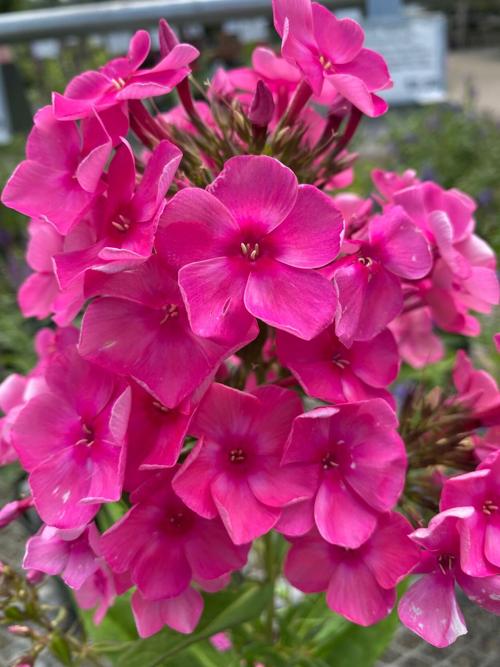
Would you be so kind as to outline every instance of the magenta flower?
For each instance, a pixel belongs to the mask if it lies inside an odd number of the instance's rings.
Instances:
[[[178,285],[170,267],[162,261],[160,255],[156,255],[137,267],[114,274],[92,272],[87,279],[87,295],[92,296],[98,294],[103,296],[90,304],[83,318],[79,350],[84,357],[116,373],[132,377],[167,408],[174,408],[214,375],[219,365],[239,347],[255,337],[255,332],[246,330],[244,338],[231,343],[218,343],[195,335],[190,328]]]
[[[191,511],[172,490],[171,481],[175,469],[154,473],[131,495],[132,509],[102,536],[101,547],[104,557],[113,571],[118,574],[129,571],[132,583],[136,585],[142,596],[148,600],[162,600],[166,598],[175,598],[187,590],[191,581],[216,579],[243,566],[246,562],[248,546],[235,546],[229,538],[220,520],[208,520]]]
[[[83,583],[74,593],[77,602],[79,607],[86,610],[95,609],[92,621],[98,626],[104,618],[109,608],[112,607],[118,594],[115,577],[102,558],[96,558],[96,569],[87,577]]]
[[[494,378],[484,370],[476,370],[473,366],[471,361],[463,350],[459,350],[456,355],[455,364],[453,370],[453,379],[458,395],[455,400],[463,404],[472,412],[473,416],[482,420],[485,425],[494,425],[499,423],[500,415],[500,394],[498,386]]]
[[[408,217],[400,207],[391,207],[385,211],[383,215],[372,218],[368,226],[368,240],[359,243],[359,249],[357,253],[347,256],[336,262],[326,270],[327,274],[333,276],[339,292],[339,310],[337,314],[336,332],[341,341],[348,346],[355,340],[370,340],[379,333],[401,312],[403,305],[403,293],[401,285],[401,279],[415,280],[424,277],[432,268],[432,258],[427,241],[422,233]]]
[[[140,99],[162,95],[169,93],[185,78],[190,74],[189,64],[198,57],[199,53],[196,48],[188,44],[177,44],[154,68],[140,70],[149,53],[151,42],[148,32],[139,29],[132,38],[127,56],[114,59],[97,71],[87,71],[75,77],[68,85],[63,95],[57,93],[53,93],[53,105],[56,118],[63,120],[84,118],[91,114],[93,109],[105,110],[129,100]]]
[[[285,563],[284,572],[291,584],[305,593],[318,593],[326,590],[327,604],[333,611],[362,626],[368,626],[378,622],[388,615],[396,602],[396,586],[412,569],[419,560],[418,550],[407,537],[412,528],[409,522],[398,513],[387,513],[379,516],[376,529],[371,537],[356,549],[348,549],[328,543],[315,531],[293,541]]]
[[[372,181],[377,189],[378,193],[373,195],[376,200],[382,205],[389,203],[393,203],[393,196],[398,192],[408,187],[416,185],[420,183],[415,171],[411,169],[406,170],[400,174],[396,172],[391,172],[380,169],[374,169],[371,174]]]
[[[387,511],[395,505],[404,486],[406,465],[405,447],[396,430],[397,422],[395,414],[383,399],[374,399],[366,401],[316,409],[295,419],[282,460],[282,464],[297,464],[304,475],[303,485],[308,487],[310,501],[297,503],[286,509],[278,528],[286,534],[296,535],[306,533],[315,523],[323,539],[331,543],[348,548],[357,548],[372,535],[376,527],[379,513]]]
[[[165,205],[165,196],[181,160],[182,155],[178,148],[168,141],[163,141],[158,144],[149,159],[141,179],[137,185],[135,158],[131,146],[123,139],[121,144],[117,150],[108,170],[106,198],[97,202],[93,212],[94,240],[73,250],[66,248],[53,258],[58,280],[62,288],[69,288],[88,269],[94,268],[115,273],[121,268],[128,268],[148,259],[152,252],[155,234],[159,219]]]
[[[311,339],[332,322],[335,313],[336,299],[333,286],[313,269],[330,263],[339,252],[343,226],[342,218],[331,199],[312,186],[298,184],[294,173],[275,159],[265,156],[237,156],[225,163],[224,169],[206,191],[195,188],[182,189],[168,204],[162,217],[158,241],[158,251],[168,253],[179,269],[179,282],[193,331],[200,336],[222,339],[233,338],[236,332],[246,332],[256,317],[269,324],[305,339]]]
[[[112,142],[99,117],[94,113],[82,123],[81,136],[76,123],[56,121],[50,106],[46,106],[37,112],[34,119],[35,125],[28,138],[26,149],[26,159],[16,169],[8,181],[2,193],[1,200],[3,204],[33,218],[40,218],[49,222],[62,234],[66,234],[83,216],[103,187],[101,176],[112,149]]]
[[[487,467],[448,479],[443,487],[440,504],[440,509],[445,510],[457,507],[471,507],[475,509],[471,515],[461,520],[457,527],[459,532],[461,549],[460,558],[461,569],[467,574],[474,577],[480,577],[500,574],[500,458],[497,454],[491,462],[491,467]]]
[[[93,523],[86,527],[70,530],[61,530],[44,525],[37,534],[29,539],[26,545],[26,550],[23,562],[23,568],[39,571],[51,575],[59,575],[67,585],[74,589],[79,589],[84,583],[98,568],[98,564],[95,549],[100,536]]]
[[[350,348],[345,347],[335,335],[334,327],[330,326],[311,341],[305,341],[284,332],[277,332],[276,337],[277,353],[281,364],[290,369],[308,395],[332,403],[340,403],[364,400],[377,397],[383,398],[393,405],[393,397],[384,388],[396,379],[399,369],[398,349],[393,336],[387,328],[369,342],[354,342]]]
[[[241,544],[251,541],[269,531],[278,521],[283,505],[309,497],[312,480],[308,471],[297,465],[279,467],[283,449],[294,418],[302,412],[301,400],[293,392],[273,386],[260,387],[252,394],[244,393],[223,385],[213,384],[200,405],[190,430],[201,438],[174,478],[173,487],[186,504],[203,517],[210,518],[220,516],[234,543]]]
[[[102,502],[119,500],[121,494],[125,459],[124,448],[130,405],[130,390],[105,371],[81,358],[73,347],[52,360],[46,374],[47,390],[28,401],[20,411],[12,428],[12,440],[24,468],[30,473],[29,480],[36,509],[45,523],[58,528],[74,528],[87,524],[96,514]]]
[[[387,103],[373,93],[390,87],[392,83],[385,61],[379,54],[369,49],[363,48],[364,33],[360,25],[351,19],[338,19],[324,7],[310,0],[273,0],[274,24],[278,33],[282,38],[282,56],[301,70],[305,79],[316,96],[328,92],[335,92],[345,98],[366,115],[371,116],[379,116],[387,111]]]
[[[455,581],[473,602],[493,613],[500,614],[500,575],[478,578],[467,575],[461,567],[460,541],[458,529],[462,521],[471,517],[474,512],[473,507],[457,507],[438,514],[430,522],[428,528],[421,528],[413,532],[410,537],[426,549],[415,571],[424,574],[408,590],[401,599],[398,608],[399,617],[403,624],[428,642],[438,647],[446,647],[467,632],[464,619],[455,597]]]
[[[132,609],[139,636],[145,638],[158,633],[165,625],[183,634],[190,634],[196,627],[203,611],[204,603],[201,594],[195,588],[189,587],[177,596],[158,600],[148,600],[137,589],[132,596]]]
[[[402,314],[397,317],[389,324],[389,328],[395,336],[401,358],[414,368],[422,368],[443,358],[444,354],[444,346],[440,338],[434,333],[431,312],[426,306]]]

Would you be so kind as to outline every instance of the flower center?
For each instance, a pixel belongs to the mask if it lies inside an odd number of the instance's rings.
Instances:
[[[162,324],[171,319],[177,318],[179,314],[178,306],[174,304],[168,304],[163,307],[163,309],[165,313],[161,321],[160,320],[160,324]]]
[[[483,513],[487,515],[491,515],[499,509],[498,505],[493,501],[491,500],[486,500],[483,505],[482,509]]]
[[[251,261],[255,261],[260,254],[260,250],[259,243],[253,243],[255,244],[247,243],[243,243],[243,241],[240,245],[241,252],[243,256],[248,258]]]
[[[117,220],[112,220],[111,224],[114,228],[123,233],[128,231],[130,227],[130,221],[122,214],[121,214],[117,216]]]
[[[169,409],[160,402],[155,400],[152,403],[153,407],[157,410],[162,413],[168,413],[169,411]]]
[[[359,263],[360,263],[368,268],[369,268],[372,266],[373,262],[372,258],[368,257],[364,257],[362,256],[357,258]]]
[[[350,365],[350,361],[347,359],[342,358],[341,353],[335,353],[333,357],[333,363],[341,369],[343,369]]]
[[[321,461],[321,465],[323,469],[323,470],[327,471],[332,469],[338,467],[338,464],[335,460],[334,456],[331,452],[327,452],[324,456]]]
[[[329,70],[332,69],[333,65],[331,61],[329,59],[322,55],[320,55],[319,60],[320,63],[325,70]]]
[[[181,511],[175,513],[168,516],[168,522],[169,526],[177,530],[182,529],[185,525],[185,514]]]
[[[243,449],[239,448],[236,448],[229,451],[229,460],[231,463],[238,464],[244,463],[246,460],[246,455]]]
[[[443,574],[446,574],[452,570],[455,560],[455,556],[450,554],[443,554],[438,557],[438,564],[440,569]]]
[[[84,445],[90,447],[93,443],[95,439],[94,431],[91,427],[84,423],[82,425],[82,437],[74,444],[79,445]]]
[[[117,77],[117,78],[112,79],[112,83],[114,87],[118,90],[122,89],[126,84],[125,80],[121,77]]]

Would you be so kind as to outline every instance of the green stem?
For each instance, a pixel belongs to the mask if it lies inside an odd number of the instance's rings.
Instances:
[[[264,561],[267,577],[267,581],[272,585],[273,593],[266,614],[266,629],[269,642],[273,644],[274,638],[275,603],[274,597],[276,578],[277,573],[276,566],[276,555],[274,547],[273,533],[269,533],[264,536]]]

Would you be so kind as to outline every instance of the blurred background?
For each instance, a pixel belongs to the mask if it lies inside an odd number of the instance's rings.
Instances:
[[[387,95],[390,112],[379,120],[365,119],[355,149],[361,154],[355,168],[356,178],[350,189],[367,196],[371,191],[370,172],[375,166],[391,170],[416,169],[422,179],[433,179],[446,188],[458,187],[478,200],[478,232],[498,252],[500,248],[500,20],[500,0],[422,0],[413,3],[400,0],[322,0],[339,15],[356,18],[365,28],[367,45],[381,52],[387,59],[396,85]],[[253,47],[261,43],[278,43],[272,26],[271,0],[134,0],[83,2],[39,0],[0,0],[0,189],[24,153],[24,144],[36,109],[50,102],[51,91],[63,91],[69,78],[86,69],[93,69],[125,51],[131,34],[139,28],[149,28],[156,48],[156,23],[161,16],[169,20],[182,39],[196,45],[203,54],[195,69],[196,78],[204,82],[219,66],[233,67],[248,64]],[[23,260],[26,243],[26,219],[0,205],[0,380],[10,372],[26,372],[33,365],[32,336],[45,322],[23,319],[16,305],[16,290],[29,271]],[[438,652],[403,630],[384,659],[384,664],[417,667],[428,665],[497,665],[499,643],[495,618],[477,611],[467,615],[472,632],[447,651]],[[491,335],[499,329],[498,320],[489,317],[472,351],[476,361],[499,379],[499,368],[492,355]],[[24,532],[15,528],[2,534],[0,557],[19,561]],[[446,383],[453,359],[451,352],[444,361],[424,371],[423,380],[433,384]],[[5,471],[0,483],[0,505],[12,497],[12,485],[5,482],[18,473]],[[449,335],[450,349],[465,345]],[[0,634],[0,664],[6,659]]]

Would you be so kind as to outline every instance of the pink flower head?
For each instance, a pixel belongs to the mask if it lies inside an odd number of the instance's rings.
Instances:
[[[68,85],[63,95],[54,92],[53,103],[55,116],[62,120],[84,118],[91,114],[93,109],[104,110],[130,100],[159,96],[170,92],[185,78],[190,74],[189,64],[199,56],[198,50],[189,44],[178,44],[152,69],[139,69],[149,54],[151,42],[148,32],[139,29],[131,39],[127,56],[114,59],[97,71],[88,71],[75,77]]]
[[[98,202],[98,209],[94,214],[96,219],[95,242],[71,251],[58,254],[53,258],[59,283],[64,288],[73,285],[85,270],[94,268],[115,273],[121,268],[127,268],[148,259],[152,252],[155,234],[159,219],[165,205],[165,196],[181,160],[182,155],[178,148],[168,141],[160,142],[151,155],[138,186],[134,154],[129,144],[124,139],[117,150],[108,170],[108,186],[105,201]]]
[[[470,576],[481,577],[500,573],[500,458],[497,454],[491,462],[491,466],[448,479],[443,487],[440,504],[440,509],[445,510],[457,507],[473,507],[474,511],[471,515],[463,519],[458,526],[461,547],[460,554],[461,569]]]
[[[359,251],[336,262],[326,270],[328,275],[333,275],[339,291],[339,309],[337,313],[336,334],[345,345],[350,345],[353,340],[370,340],[379,333],[400,313],[403,306],[403,293],[401,285],[401,279],[415,280],[423,277],[431,270],[432,258],[427,241],[421,232],[400,207],[391,207],[385,211],[383,215],[372,218],[368,226],[368,241],[359,242]]]
[[[247,331],[256,317],[269,324],[305,339],[311,339],[332,322],[336,306],[335,291],[329,281],[314,270],[331,262],[339,251],[343,226],[342,217],[329,197],[310,185],[298,185],[295,174],[275,159],[265,156],[237,156],[226,162],[223,171],[207,189],[186,188],[173,197],[166,207],[159,232],[158,249],[168,254],[179,268],[179,281],[192,329],[197,335],[225,340]]]
[[[462,569],[460,563],[460,543],[458,527],[463,520],[469,518],[474,512],[473,507],[457,507],[438,514],[430,522],[428,528],[420,528],[409,536],[426,550],[416,571],[423,574],[408,590],[400,601],[398,609],[400,619],[403,624],[434,646],[445,647],[467,632],[464,619],[455,597],[455,581],[473,602],[493,613],[500,614],[500,575],[477,578],[467,575]]]
[[[30,474],[29,480],[36,509],[45,523],[58,528],[75,528],[86,524],[95,516],[101,502],[118,500],[121,495],[125,459],[124,448],[130,404],[130,390],[105,371],[81,358],[74,348],[69,348],[51,361],[46,373],[47,390],[35,396],[23,406],[12,428],[12,440],[23,466]]]
[[[326,591],[327,604],[332,610],[359,625],[368,626],[378,622],[388,615],[396,601],[396,586],[412,569],[418,561],[418,550],[407,537],[412,528],[405,518],[397,513],[386,513],[379,516],[376,529],[371,537],[356,549],[348,549],[327,543],[315,530],[303,537],[294,539],[286,560],[284,569],[285,575],[292,585],[306,593],[315,593]]]
[[[389,327],[396,339],[400,356],[407,363],[415,368],[422,368],[429,364],[435,363],[444,357],[444,345],[440,338],[434,333],[431,312],[428,307],[421,307],[401,314],[390,323]]]
[[[324,7],[310,0],[273,0],[274,24],[278,33],[282,38],[282,56],[301,70],[304,77],[316,96],[326,92],[335,92],[348,100],[363,113],[369,116],[379,116],[387,110],[387,103],[373,92],[391,87],[392,83],[385,61],[379,54],[369,49],[363,48],[364,33],[360,25],[351,19],[338,19]]]
[[[332,403],[341,403],[379,397],[383,398],[392,404],[393,398],[384,388],[396,379],[399,368],[398,350],[393,336],[387,328],[368,342],[354,342],[350,348],[345,347],[335,335],[334,327],[330,326],[311,341],[305,341],[278,330],[276,337],[277,354],[282,365],[290,369],[308,395]]]
[[[37,534],[29,539],[26,545],[26,550],[23,562],[23,567],[52,575],[59,575],[67,585],[74,589],[79,589],[84,583],[96,570],[98,566],[96,551],[99,534],[94,524],[74,530],[61,530],[44,525]]]
[[[101,176],[112,149],[112,142],[99,117],[94,112],[82,124],[80,133],[76,123],[57,121],[49,105],[36,112],[34,120],[35,125],[28,138],[26,149],[26,160],[19,164],[4,188],[1,198],[3,204],[33,218],[39,218],[50,222],[61,234],[65,234],[81,219],[103,187]]]
[[[102,536],[101,546],[104,557],[114,572],[119,574],[129,571],[132,583],[136,585],[142,596],[148,600],[162,600],[166,598],[175,598],[187,590],[191,581],[216,579],[232,571],[240,568],[245,564],[248,550],[247,546],[236,547],[230,540],[220,520],[208,520],[191,511],[172,490],[171,481],[175,469],[153,473],[131,496],[132,509]]]
[[[75,281],[61,289],[54,268],[53,258],[66,249],[78,247],[88,242],[89,235],[86,223],[78,224],[65,236],[61,235],[50,223],[37,219],[32,219],[29,224],[28,230],[30,236],[26,258],[29,265],[34,271],[24,282],[19,289],[18,298],[20,308],[25,317],[35,317],[42,319],[54,313],[54,321],[61,326],[69,324],[81,309],[84,302],[82,281]]]
[[[87,295],[92,296],[98,294],[103,296],[89,304],[83,319],[79,348],[82,355],[115,373],[132,377],[167,408],[175,408],[215,373],[220,363],[240,346],[251,340],[255,334],[246,330],[244,337],[230,343],[220,343],[195,335],[190,327],[177,282],[171,268],[158,254],[136,268],[113,274],[91,272],[87,281]]]
[[[476,370],[473,366],[471,361],[463,350],[459,350],[456,355],[455,365],[453,371],[453,379],[458,395],[455,400],[463,404],[472,412],[474,416],[480,419],[487,425],[494,425],[500,423],[500,393],[496,382],[492,376],[483,370]]]
[[[297,503],[286,509],[278,528],[287,535],[303,534],[316,525],[322,537],[329,542],[347,548],[357,548],[372,535],[376,527],[379,513],[387,511],[395,505],[404,486],[406,466],[406,457],[404,445],[396,430],[397,420],[393,411],[383,399],[373,399],[367,401],[317,409],[299,416],[295,421],[282,460],[282,464],[294,464],[302,470],[303,485],[308,487],[310,500],[303,503]]]
[[[394,194],[394,202],[404,208],[406,212],[414,222],[425,234],[431,244],[436,247],[440,255],[454,274],[459,278],[467,278],[470,274],[470,268],[469,264],[457,247],[458,243],[465,240],[471,233],[474,225],[472,216],[476,206],[473,200],[458,190],[445,190],[433,182],[424,182],[404,189]]]
[[[302,466],[279,466],[283,448],[294,418],[302,412],[301,400],[294,392],[273,386],[260,387],[251,395],[222,385],[214,384],[207,393],[197,412],[190,430],[201,438],[181,467],[173,482],[174,489],[187,505],[202,516],[209,518],[220,516],[234,543],[241,544],[251,541],[269,531],[278,521],[283,505],[308,497],[312,481]]]
[[[95,609],[93,617],[93,621],[95,625],[99,625],[104,618],[108,610],[114,603],[118,593],[115,578],[113,574],[108,567],[102,557],[96,558],[96,566],[93,572],[88,576],[80,587],[75,592],[75,597],[79,607],[86,610]]]
[[[415,171],[411,169],[406,170],[400,174],[396,172],[391,172],[380,169],[374,169],[371,174],[372,180],[379,194],[373,196],[380,204],[393,203],[393,198],[394,194],[405,188],[416,185],[420,183]]]
[[[173,597],[155,600],[147,599],[138,588],[132,596],[132,610],[140,638],[145,638],[158,633],[165,625],[183,634],[189,634],[193,632],[197,625],[204,607],[203,599],[199,591],[191,587],[187,587],[184,591]]]

